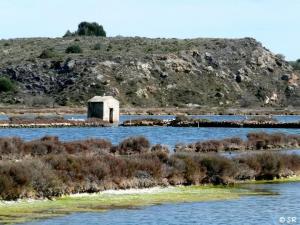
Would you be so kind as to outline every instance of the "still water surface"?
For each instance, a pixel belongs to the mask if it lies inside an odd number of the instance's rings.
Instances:
[[[25,225],[63,225],[67,224],[78,225],[82,225],[86,224],[93,225],[154,225],[158,224],[165,225],[181,225],[185,224],[212,225],[255,225],[300,224],[300,183],[287,183],[285,184],[252,185],[252,188],[259,189],[264,189],[278,194],[279,195],[241,197],[243,198],[233,200],[189,203],[167,204],[148,207],[143,207],[138,209],[128,210],[124,209],[120,210],[113,210],[101,213],[77,213],[62,217],[29,223]],[[297,221],[293,223],[280,223],[279,220],[283,221],[283,219],[287,220],[293,218]]]
[[[152,144],[160,143],[165,144],[173,148],[176,143],[190,143],[202,140],[217,139],[221,139],[231,137],[237,137],[246,138],[246,135],[250,132],[258,132],[262,131],[270,133],[281,132],[288,134],[300,134],[300,129],[262,128],[208,128],[186,127],[188,128],[180,127],[90,127],[77,127],[73,128],[20,128],[0,129],[0,137],[4,137],[18,136],[26,140],[31,140],[40,138],[46,135],[57,136],[62,140],[66,141],[71,140],[79,140],[91,138],[102,138],[110,140],[111,142],[115,144],[128,137],[142,135],[149,139]]]

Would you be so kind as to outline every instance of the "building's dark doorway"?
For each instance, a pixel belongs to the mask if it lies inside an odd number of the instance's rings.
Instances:
[[[109,122],[111,123],[115,122],[113,120],[113,108],[109,108]]]

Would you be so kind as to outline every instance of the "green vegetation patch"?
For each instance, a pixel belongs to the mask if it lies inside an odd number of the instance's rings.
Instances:
[[[68,47],[67,48],[65,51],[65,53],[69,54],[70,53],[76,54],[77,53],[82,53],[82,50],[80,46],[76,44],[72,45],[71,45]]]
[[[5,77],[0,77],[0,92],[6,92],[13,91],[15,89],[14,85],[11,80]]]
[[[54,52],[56,51],[52,48],[46,48],[48,49],[44,49],[39,57],[39,58],[44,59],[54,58],[58,56],[57,52]]]
[[[198,186],[191,186],[187,187],[173,187],[165,188],[143,189],[131,192],[129,191],[110,192],[106,192],[94,194],[85,194],[62,197],[54,200],[40,200],[32,201],[24,200],[16,202],[4,202],[0,203],[0,224],[12,224],[16,223],[65,215],[70,213],[79,212],[99,212],[110,209],[139,207],[165,203],[190,202],[224,200],[235,199],[245,195],[250,195],[267,194],[265,193],[260,193],[241,188],[228,187]]]

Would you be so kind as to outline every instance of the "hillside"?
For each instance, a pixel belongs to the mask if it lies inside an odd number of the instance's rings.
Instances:
[[[299,76],[288,63],[262,46],[259,42],[251,38],[237,39],[152,39],[136,37],[129,38],[123,37],[106,38],[102,37],[68,37],[55,39],[47,38],[0,40],[0,75],[9,78],[16,87],[14,91],[0,92],[0,101],[5,104],[46,105],[86,105],[86,100],[95,95],[114,95],[121,101],[122,106],[151,107],[223,106],[230,107],[283,106],[291,105],[300,106]],[[66,53],[66,49],[74,44],[80,47],[81,53]]]

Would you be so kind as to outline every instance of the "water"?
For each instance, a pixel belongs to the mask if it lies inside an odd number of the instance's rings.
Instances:
[[[300,183],[287,183],[283,184],[251,185],[255,189],[263,189],[277,193],[279,195],[263,196],[259,196],[243,197],[239,199],[222,201],[188,203],[168,204],[146,207],[128,210],[126,209],[115,210],[99,213],[77,213],[62,217],[27,223],[25,225],[66,225],[64,224],[81,225],[85,224],[94,225],[136,225],[154,225],[158,224],[167,225],[180,225],[184,224],[211,225],[266,225],[289,224],[300,224]],[[292,221],[296,219],[296,222],[290,223],[280,223],[279,218]]]
[[[250,132],[258,132],[262,131],[270,133],[279,132],[290,134],[300,134],[300,129],[262,128],[204,128],[190,127],[186,128],[182,127],[76,127],[72,128],[22,128],[0,129],[0,136],[4,137],[18,136],[26,140],[31,140],[40,138],[46,135],[57,136],[62,140],[66,141],[71,140],[79,140],[91,138],[102,138],[110,140],[111,142],[115,144],[128,137],[142,135],[149,139],[152,144],[160,143],[165,144],[172,148],[174,147],[176,143],[190,143],[202,140],[217,139],[222,139],[230,137],[237,137],[246,138],[246,135]]]

